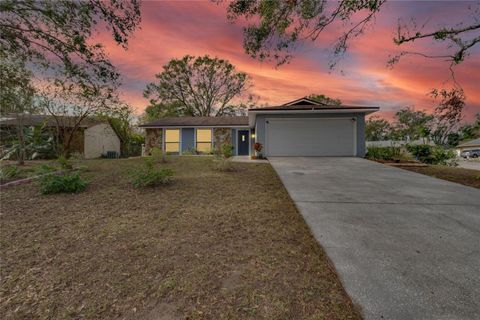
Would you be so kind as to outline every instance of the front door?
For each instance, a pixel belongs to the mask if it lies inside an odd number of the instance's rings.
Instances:
[[[238,140],[237,144],[238,150],[238,155],[249,155],[249,131],[247,130],[239,130],[238,133]]]

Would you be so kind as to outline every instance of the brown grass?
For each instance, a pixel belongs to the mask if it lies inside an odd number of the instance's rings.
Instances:
[[[434,165],[423,167],[400,167],[400,168],[411,171],[431,176],[449,181],[458,183],[476,188],[480,188],[480,171],[462,168],[442,166]]]
[[[141,164],[141,159],[121,160],[94,160],[81,162],[89,169],[82,174],[91,182],[84,193],[42,196],[34,183],[1,191],[1,288],[0,313],[4,319],[36,318],[137,319],[354,319],[360,318],[342,287],[324,252],[318,245],[271,167],[267,164],[234,164],[236,172],[217,172],[210,157],[170,158],[164,166],[175,170],[174,182],[166,187],[138,190],[131,186],[129,174],[132,168]]]

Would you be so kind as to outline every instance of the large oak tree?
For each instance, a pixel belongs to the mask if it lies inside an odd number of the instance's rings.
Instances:
[[[192,116],[225,116],[237,114],[242,104],[235,103],[234,99],[241,99],[247,92],[251,84],[250,78],[246,73],[238,71],[229,61],[215,57],[213,58],[207,55],[200,57],[187,55],[180,59],[173,59],[165,65],[161,73],[156,74],[156,81],[147,85],[144,96],[150,99],[150,106],[176,106],[176,114]]]

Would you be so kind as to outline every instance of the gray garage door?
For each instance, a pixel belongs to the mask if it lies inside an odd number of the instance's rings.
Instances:
[[[266,149],[265,151],[267,156],[355,156],[356,151],[355,138],[355,122],[350,118],[305,118],[303,119],[268,119],[266,125]]]

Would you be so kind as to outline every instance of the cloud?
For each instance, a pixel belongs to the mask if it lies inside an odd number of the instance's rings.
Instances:
[[[383,115],[390,116],[401,107],[414,105],[419,109],[433,110],[434,102],[426,95],[432,87],[441,87],[449,77],[448,63],[417,57],[407,57],[391,70],[386,67],[388,55],[398,51],[392,40],[399,16],[405,19],[413,17],[420,23],[428,22],[426,28],[438,27],[442,21],[462,22],[468,13],[468,2],[390,2],[380,13],[376,22],[366,33],[352,42],[348,52],[337,69],[330,73],[327,66],[330,49],[338,30],[329,30],[315,43],[306,42],[300,47],[291,63],[277,68],[271,63],[262,63],[251,58],[243,52],[242,25],[228,23],[224,5],[216,5],[210,2],[143,2],[141,27],[130,40],[128,51],[115,45],[108,32],[101,33],[94,39],[105,44],[107,52],[123,76],[123,97],[141,112],[149,102],[141,96],[145,87],[170,59],[189,55],[202,55],[207,54],[227,59],[240,70],[246,72],[253,78],[254,86],[251,91],[260,97],[260,103],[279,104],[312,93],[321,93],[341,99],[344,103],[381,106]],[[469,58],[455,69],[456,77],[465,90],[468,99],[467,114],[470,120],[480,109],[480,50],[475,50]],[[444,48],[427,41],[415,43],[415,50],[437,50]]]

